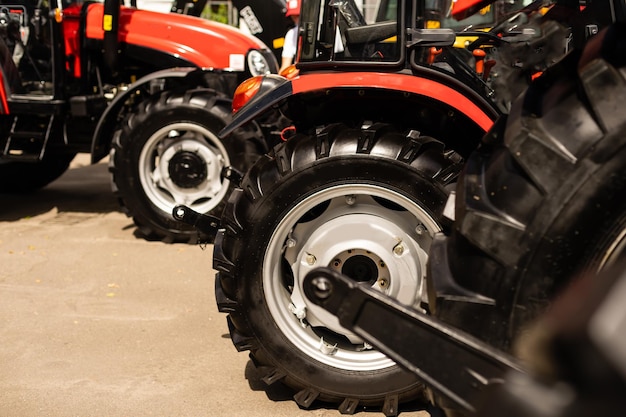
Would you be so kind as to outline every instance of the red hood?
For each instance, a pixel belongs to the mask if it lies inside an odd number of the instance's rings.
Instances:
[[[172,13],[162,13],[123,7],[120,9],[118,41],[161,51],[191,62],[199,67],[209,68],[242,70],[237,67],[239,62],[243,63],[242,57],[251,49],[269,49],[257,38],[247,34],[231,26],[200,18]],[[88,11],[86,37],[94,39],[103,39],[102,21],[104,8],[102,4],[91,4]],[[73,14],[74,10],[65,9],[65,13]]]

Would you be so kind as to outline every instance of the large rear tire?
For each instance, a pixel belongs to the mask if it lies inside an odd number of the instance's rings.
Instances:
[[[353,413],[361,406],[381,407],[385,415],[395,415],[401,402],[419,398],[425,388],[419,380],[363,341],[340,326],[336,318],[306,300],[301,286],[305,273],[318,266],[330,266],[407,304],[420,309],[425,298],[425,266],[432,235],[441,229],[440,221],[447,194],[445,187],[456,178],[463,162],[455,152],[445,150],[442,143],[428,137],[420,137],[414,132],[403,134],[384,124],[355,130],[336,123],[311,136],[300,134],[274,149],[273,154],[264,156],[247,174],[240,187],[234,191],[224,212],[223,227],[215,241],[214,267],[217,271],[216,296],[219,310],[227,313],[232,340],[238,350],[249,350],[255,363],[266,370],[264,381],[269,384],[280,381],[293,389],[295,402],[306,409],[316,400],[337,404],[341,413]]]
[[[252,124],[239,129],[223,142],[217,135],[231,118],[230,99],[211,90],[198,89],[181,93],[164,92],[160,96],[142,102],[123,122],[123,126],[114,136],[110,160],[110,168],[114,190],[127,214],[133,218],[141,235],[150,240],[196,243],[200,241],[212,241],[214,237],[201,234],[193,228],[172,218],[172,209],[177,205],[186,205],[198,212],[220,216],[231,187],[230,181],[221,177],[222,169],[230,165],[240,171],[246,171],[266,149],[265,142],[259,139],[261,135]]]
[[[467,297],[464,302],[443,291],[438,293],[437,315],[499,347],[509,349],[528,323],[544,310],[555,296],[576,277],[601,271],[625,253],[626,241],[626,142],[626,120],[622,107],[626,97],[626,72],[603,59],[595,59],[583,65],[572,55],[539,80],[515,103],[505,128],[497,129],[487,136],[484,144],[469,159],[458,183],[456,205],[456,220],[453,234],[440,241],[449,259],[446,265],[431,264],[431,277],[435,280],[448,269],[457,283],[492,303],[480,302],[481,297]]]

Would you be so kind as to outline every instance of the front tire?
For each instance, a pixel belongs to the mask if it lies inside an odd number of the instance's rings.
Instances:
[[[176,205],[185,205],[203,214],[220,215],[231,187],[230,181],[221,178],[222,168],[230,166],[244,172],[267,149],[253,125],[240,129],[223,142],[216,135],[231,120],[230,100],[208,89],[199,89],[177,94],[166,91],[157,97],[144,101],[124,121],[122,129],[116,132],[111,153],[110,168],[114,190],[127,214],[132,217],[142,235],[151,240],[162,240],[168,242],[183,242],[212,241],[214,237],[200,234],[193,228],[173,219],[171,213]]]
[[[298,135],[275,149],[273,154],[265,156],[247,173],[240,188],[235,190],[224,212],[223,227],[215,241],[214,267],[217,271],[216,296],[219,310],[227,313],[232,340],[238,350],[250,350],[255,363],[267,370],[264,381],[269,384],[280,380],[295,391],[294,399],[302,407],[308,407],[316,400],[337,404],[341,413],[352,413],[360,406],[382,406],[385,415],[396,415],[398,403],[418,398],[425,389],[420,381],[363,341],[340,326],[336,318],[309,302],[302,293],[301,283],[306,273],[317,266],[330,266],[411,306],[422,309],[425,287],[425,265],[432,235],[441,229],[440,220],[447,193],[445,186],[455,179],[462,162],[456,153],[444,150],[443,144],[431,138],[402,134],[385,124],[355,130],[338,124],[329,126],[316,135]]]

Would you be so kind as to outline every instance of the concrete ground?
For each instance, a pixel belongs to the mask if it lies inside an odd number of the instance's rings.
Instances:
[[[89,166],[87,157],[77,157],[71,169],[58,180],[35,194],[17,196],[0,194],[0,416],[38,417],[93,416],[291,416],[339,417],[338,411],[320,406],[311,410],[301,410],[290,398],[290,393],[280,386],[265,387],[245,353],[237,353],[229,338],[224,315],[217,312],[213,292],[212,247],[149,242],[135,236],[133,221],[121,213],[110,188],[106,162]],[[416,405],[407,407],[402,416],[429,416]],[[382,416],[381,412],[365,411],[356,416]]]

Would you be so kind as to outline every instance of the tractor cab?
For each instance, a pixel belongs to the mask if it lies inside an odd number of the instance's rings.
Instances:
[[[394,0],[382,0],[375,11],[358,7],[354,0],[317,0],[304,3],[302,13],[300,62],[303,69],[314,63],[316,68],[326,63],[332,66],[343,65],[349,66],[355,62],[397,66],[402,64],[408,55],[418,59],[429,58],[428,54],[410,54],[422,47],[438,47],[455,45],[456,37],[480,31],[486,31],[508,18],[515,12],[531,3],[531,0],[515,0],[510,2],[496,1],[479,9],[474,13],[460,20],[453,16],[453,3],[445,0],[436,0],[405,2]]]
[[[410,70],[414,73],[432,70],[450,75],[490,97],[501,94],[502,110],[506,111],[510,99],[508,94],[496,91],[492,84],[495,79],[491,70],[500,61],[499,69],[514,68],[519,57],[499,54],[496,61],[492,55],[496,46],[503,46],[508,51],[512,49],[507,47],[516,43],[535,42],[542,36],[542,29],[526,27],[532,14],[540,16],[542,7],[549,5],[549,1],[514,0],[510,1],[461,1],[462,13],[455,12],[458,3],[445,0],[411,1],[383,0],[378,3],[378,8],[373,10],[358,6],[354,0],[315,0],[304,3],[301,16],[299,54],[297,67],[301,73],[323,69],[353,71],[358,68],[388,71]],[[553,55],[562,56],[566,48],[560,48]],[[543,58],[543,53],[539,50],[535,56]],[[561,45],[567,36],[563,35]],[[521,84],[526,86],[526,79]]]
[[[300,66],[303,70],[312,66],[318,68],[325,65],[353,67],[356,63],[368,65],[397,67],[403,65],[407,50],[404,46],[412,47],[420,45],[437,46],[452,45],[454,41],[454,32],[449,29],[427,29],[425,22],[426,10],[424,2],[401,2],[399,6],[396,1],[383,1],[375,14],[366,16],[353,0],[307,1],[303,6],[301,21],[301,44],[299,60]]]
[[[52,98],[55,93],[55,74],[59,74],[54,68],[61,63],[59,54],[55,54],[53,44],[54,34],[52,30],[51,20],[59,17],[62,12],[60,8],[55,8],[51,15],[50,8],[24,1],[3,2],[0,6],[0,58],[4,72],[4,82],[7,89],[13,95],[36,95],[46,99]]]

